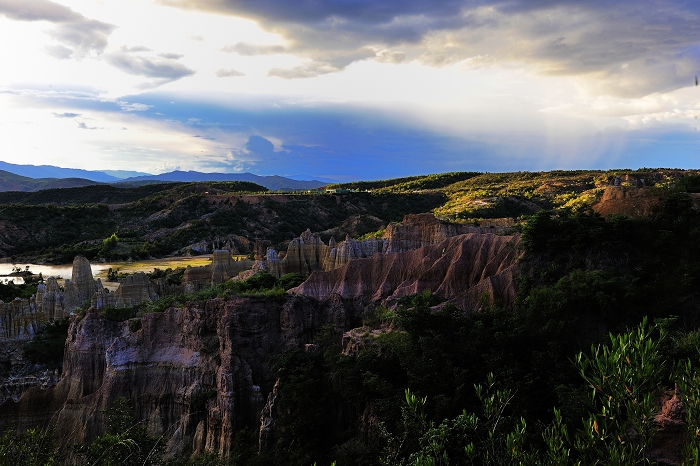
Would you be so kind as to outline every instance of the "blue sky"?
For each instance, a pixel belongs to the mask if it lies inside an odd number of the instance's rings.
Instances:
[[[695,76],[700,74],[700,5],[689,1],[618,1],[512,0],[506,1],[438,0],[292,2],[277,0],[0,0],[0,39],[6,44],[0,52],[0,136],[3,161],[91,169],[121,169],[158,173],[177,169],[348,180],[372,179],[460,170],[485,171],[658,167],[700,168],[700,87],[695,86]]]

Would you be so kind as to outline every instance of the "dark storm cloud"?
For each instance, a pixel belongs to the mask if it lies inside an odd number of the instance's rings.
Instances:
[[[45,21],[54,23],[54,28],[48,32],[49,36],[61,44],[46,48],[47,53],[57,58],[81,58],[91,53],[101,54],[107,46],[109,36],[115,28],[114,25],[87,18],[67,7],[47,0],[0,0],[0,14],[12,20],[23,21]]]
[[[161,3],[183,8],[198,9],[252,18],[265,28],[283,35],[289,44],[283,51],[309,59],[310,63],[302,67],[271,70],[270,75],[289,78],[315,76],[344,69],[349,62],[338,58],[355,56],[353,61],[371,59],[396,63],[405,57],[436,66],[452,64],[474,56],[488,56],[498,61],[508,60],[526,62],[542,74],[586,75],[587,85],[596,92],[633,96],[672,90],[687,85],[700,70],[700,58],[694,49],[700,44],[700,10],[696,1],[676,0],[617,1],[531,0],[492,1],[486,0],[362,0],[350,2],[337,0],[289,2],[285,0],[160,0]],[[252,55],[270,52],[268,48],[242,43],[227,47],[226,51]]]

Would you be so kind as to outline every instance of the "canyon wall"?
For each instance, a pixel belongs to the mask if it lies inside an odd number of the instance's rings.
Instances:
[[[648,216],[652,214],[654,208],[662,204],[664,196],[661,191],[650,187],[618,186],[606,187],[601,198],[593,206],[594,211],[604,216],[619,215],[623,215],[631,217]]]
[[[111,321],[95,310],[90,310],[83,319],[73,318],[65,348],[63,372],[57,385],[50,389],[30,388],[17,403],[9,401],[0,406],[0,430],[15,420],[21,428],[55,421],[60,442],[66,445],[90,441],[105,430],[105,418],[99,411],[108,407],[120,396],[131,399],[136,419],[146,419],[150,434],[165,436],[168,440],[167,450],[172,456],[189,450],[194,453],[213,452],[227,456],[231,449],[235,432],[244,427],[258,428],[260,413],[275,383],[275,377],[270,368],[270,358],[290,347],[301,347],[312,341],[319,328],[330,324],[342,332],[360,324],[359,312],[342,300],[330,300],[322,304],[308,298],[290,295],[283,301],[261,298],[220,299],[198,302],[122,322]]]
[[[377,254],[369,258],[354,260],[337,269],[330,271],[316,271],[301,285],[288,291],[295,294],[309,296],[321,301],[336,295],[349,299],[392,302],[409,295],[429,291],[466,311],[475,310],[486,297],[489,304],[497,303],[504,306],[511,305],[515,297],[515,279],[517,275],[517,261],[521,254],[519,236],[500,236],[492,234],[472,234],[449,237],[439,243],[404,252]]]
[[[210,266],[187,269],[179,287],[138,274],[127,277],[116,291],[109,294],[85,267],[86,261],[77,259],[67,293],[62,294],[50,278],[26,309],[14,303],[11,335],[30,335],[46,318],[50,308],[54,317],[63,314],[89,294],[93,305],[83,317],[73,315],[65,345],[62,374],[48,373],[38,380],[15,380],[6,387],[7,396],[0,408],[0,430],[15,421],[20,429],[55,422],[59,444],[68,445],[89,442],[106,430],[106,419],[102,412],[122,396],[132,401],[134,418],[146,420],[150,434],[168,438],[167,453],[174,457],[187,454],[214,453],[228,457],[236,432],[245,427],[259,429],[262,449],[274,435],[275,389],[276,376],[271,369],[271,358],[290,348],[310,348],[319,329],[331,325],[339,334],[361,326],[361,313],[369,302],[393,302],[401,297],[429,290],[467,312],[495,303],[507,306],[514,300],[520,237],[478,233],[459,234],[467,227],[445,225],[430,216],[416,216],[390,228],[387,237],[360,242],[347,238],[342,243],[326,245],[308,230],[292,243],[282,259],[270,248],[264,258],[253,263],[252,271],[264,266],[277,275],[291,271],[311,272],[309,279],[283,298],[239,298],[196,302],[120,322],[112,321],[100,312],[101,307],[128,306],[176,292],[191,291],[229,279],[250,261],[233,262],[229,251],[217,251]],[[43,314],[32,313],[40,301]]]
[[[493,233],[504,234],[512,227],[508,224],[501,225],[493,221],[493,225],[480,227],[469,225],[444,223],[430,213],[406,215],[401,223],[391,223],[381,237],[358,241],[347,236],[344,241],[337,243],[332,237],[327,246],[319,236],[308,230],[290,242],[286,254],[278,253],[273,249],[268,249],[266,256],[257,260],[249,271],[240,275],[241,279],[247,278],[259,270],[265,270],[278,277],[287,273],[296,273],[309,274],[315,271],[330,271],[344,266],[354,259],[367,258],[380,254],[406,252],[441,242],[452,237],[469,233]]]

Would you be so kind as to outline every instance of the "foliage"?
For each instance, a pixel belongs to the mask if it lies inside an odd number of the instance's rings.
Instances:
[[[419,398],[408,388],[405,392],[405,404],[402,409],[403,433],[400,442],[386,430],[381,430],[388,443],[379,463],[390,465],[508,464],[531,465],[549,464],[553,465],[610,464],[622,465],[649,464],[649,452],[656,428],[655,416],[659,408],[655,399],[663,374],[659,369],[666,364],[661,351],[665,338],[663,327],[650,326],[644,318],[639,326],[618,335],[610,335],[610,344],[593,346],[589,354],[580,352],[574,362],[593,394],[589,415],[574,435],[570,435],[560,411],[554,407],[554,418],[542,432],[540,443],[528,442],[525,418],[517,420],[508,413],[514,394],[510,389],[497,389],[494,374],[487,375],[487,386],[476,384],[475,389],[482,406],[483,415],[463,413],[453,419],[445,419],[438,426],[426,415],[427,397]],[[700,396],[700,380],[689,362],[678,364],[676,376],[683,397],[689,434],[684,451],[686,464],[697,464]]]
[[[0,282],[0,301],[9,302],[16,298],[27,299],[36,294],[37,288],[37,284],[35,283],[27,284],[29,283],[17,284],[11,281],[4,283]]]
[[[103,239],[103,243],[104,247],[109,248],[114,247],[119,241],[119,239],[116,233],[113,233],[113,234],[104,240]]]
[[[297,273],[289,273],[283,275],[277,280],[275,285],[280,288],[287,290],[299,286],[309,277],[305,274]]]
[[[169,268],[163,269],[155,268],[152,272],[147,274],[150,279],[156,279],[165,278],[168,284],[175,285],[180,285],[186,269],[183,267],[178,267],[175,269]]]
[[[126,398],[121,397],[114,401],[112,407],[102,412],[107,416],[109,429],[107,433],[101,435],[87,446],[79,445],[74,448],[76,454],[82,458],[82,464],[89,465],[112,466],[121,465],[126,466],[130,465],[137,466],[155,465],[160,464],[165,442],[164,437],[152,437],[147,433],[146,424],[142,421],[138,422],[133,418],[131,404]]]
[[[34,338],[25,344],[23,350],[26,357],[33,363],[47,365],[51,367],[60,367],[63,360],[63,354],[69,326],[69,318],[66,317],[60,320],[46,324],[43,328],[38,331]]]
[[[38,428],[31,428],[21,433],[13,427],[9,427],[0,437],[0,466],[44,466],[57,465],[62,463],[62,459],[52,441],[53,432],[53,428],[44,429]]]
[[[415,420],[413,429],[417,428],[420,433],[419,449],[411,454],[407,460],[399,461],[399,458],[383,459],[382,464],[414,464],[418,466],[430,466],[474,463],[488,465],[532,465],[539,464],[536,452],[526,451],[526,421],[522,418],[516,423],[509,422],[506,411],[513,395],[509,389],[497,389],[494,375],[489,373],[487,385],[475,384],[474,388],[482,405],[483,415],[467,414],[466,410],[452,420],[443,420],[437,427],[433,421],[428,422],[424,410],[427,398],[419,399],[407,389],[405,410],[410,413]],[[513,430],[509,432],[505,430],[512,426]]]
[[[356,238],[357,241],[364,241],[372,239],[381,239],[384,235],[386,233],[386,229],[383,228],[376,231],[369,232]]]
[[[576,446],[585,464],[596,464],[604,458],[614,464],[645,464],[657,426],[654,420],[658,409],[655,393],[663,381],[661,367],[665,364],[659,349],[665,337],[663,329],[659,338],[651,339],[655,328],[648,326],[646,317],[638,327],[619,335],[610,335],[610,344],[591,347],[590,356],[580,352],[575,359],[575,363],[585,381],[592,389],[592,402],[595,410],[584,422],[584,431],[577,437]]]

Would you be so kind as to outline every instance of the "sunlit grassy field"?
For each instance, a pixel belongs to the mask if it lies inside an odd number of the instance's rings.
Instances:
[[[183,257],[173,257],[161,259],[143,260],[128,262],[116,262],[109,265],[113,270],[117,269],[121,274],[131,274],[141,272],[148,273],[157,268],[162,269],[184,267],[190,266],[195,267],[203,266],[211,264],[212,259],[212,255],[199,255],[201,256]],[[104,286],[110,290],[114,290],[118,288],[119,282],[111,282],[107,281],[108,268],[95,272],[95,278],[100,278]]]

